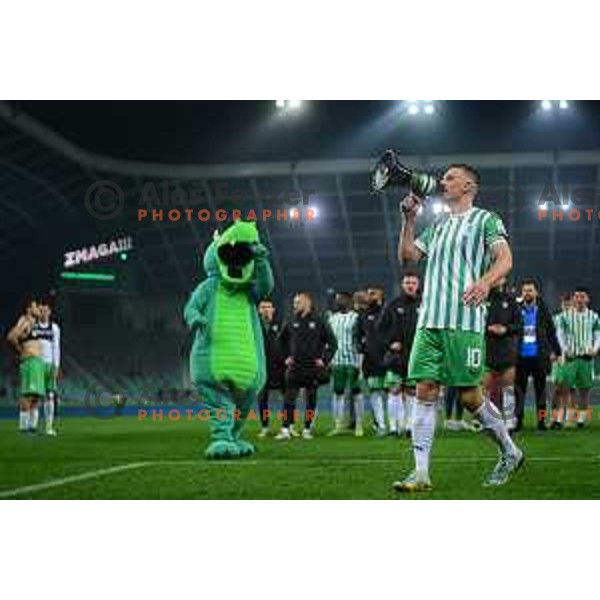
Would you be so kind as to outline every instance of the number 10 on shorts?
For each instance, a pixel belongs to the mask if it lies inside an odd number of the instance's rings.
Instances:
[[[480,368],[481,364],[481,349],[476,347],[467,347],[467,355],[466,364],[467,368],[472,369],[476,369]]]

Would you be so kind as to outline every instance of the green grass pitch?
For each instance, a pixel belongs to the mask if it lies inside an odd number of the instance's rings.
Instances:
[[[527,463],[510,483],[498,490],[481,487],[482,480],[496,462],[495,449],[491,441],[476,433],[438,431],[433,451],[432,476],[435,491],[425,495],[399,496],[391,490],[391,482],[407,474],[412,465],[412,452],[407,439],[343,436],[330,439],[325,435],[331,424],[328,415],[319,418],[316,439],[279,442],[271,438],[257,441],[258,424],[252,421],[247,428],[247,437],[256,443],[258,451],[254,456],[234,461],[208,462],[201,455],[207,441],[207,425],[196,421],[163,422],[138,421],[136,417],[122,417],[104,421],[92,418],[66,418],[61,421],[59,437],[27,436],[17,432],[15,421],[0,420],[0,498],[67,499],[400,499],[404,498],[459,499],[579,499],[600,498],[600,424],[594,422],[581,431],[568,430],[539,433],[530,429],[519,435],[518,442],[526,452]]]

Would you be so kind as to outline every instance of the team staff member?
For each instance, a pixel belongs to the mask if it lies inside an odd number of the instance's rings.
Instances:
[[[377,435],[382,437],[386,432],[385,417],[383,404],[385,389],[385,374],[386,370],[383,364],[383,356],[381,339],[377,327],[377,323],[382,313],[384,302],[384,289],[378,285],[367,288],[367,307],[359,314],[358,325],[359,351],[362,356],[362,373],[365,383],[365,387],[372,408]]]
[[[305,291],[295,295],[293,302],[293,317],[284,327],[281,336],[281,346],[286,366],[284,404],[284,425],[276,439],[287,440],[295,433],[292,427],[295,403],[300,389],[305,388],[306,408],[305,422],[302,438],[312,439],[312,430],[317,402],[317,392],[319,385],[326,383],[329,379],[327,369],[337,349],[337,344],[334,334],[325,320],[316,312],[312,296]]]
[[[522,325],[520,308],[513,295],[506,290],[505,286],[501,285],[491,291],[489,296],[488,313],[486,327],[486,372],[484,378],[484,387],[487,399],[495,404],[510,431],[516,427],[514,385],[519,342]]]
[[[390,434],[400,436],[412,430],[412,415],[415,399],[415,390],[414,383],[408,381],[408,365],[411,351],[416,331],[420,301],[419,288],[419,278],[415,272],[406,272],[401,281],[402,293],[384,308],[378,327],[385,352],[384,363],[387,369],[386,378],[386,387],[388,391],[388,419]]]
[[[265,386],[259,394],[258,399],[259,410],[262,428],[259,437],[266,437],[269,433],[269,393],[279,390],[283,395],[285,365],[279,338],[281,334],[281,325],[275,318],[276,309],[271,299],[262,299],[258,306],[258,310],[262,326],[266,364],[267,378]]]
[[[522,427],[523,423],[527,386],[529,378],[533,378],[536,401],[536,419],[538,430],[547,430],[544,417],[546,409],[546,377],[550,374],[552,364],[561,354],[561,349],[557,337],[552,317],[541,297],[536,282],[531,279],[524,279],[521,284],[521,311],[522,327],[519,342],[519,354],[517,364],[515,383],[515,388],[517,404],[517,422],[515,431],[519,431]]]

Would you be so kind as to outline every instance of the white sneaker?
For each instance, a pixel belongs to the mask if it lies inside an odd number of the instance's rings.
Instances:
[[[290,440],[291,436],[290,434],[290,430],[287,428],[282,428],[278,435],[274,438],[277,440]]]
[[[363,437],[364,435],[364,431],[362,427],[356,427],[354,433],[355,437]]]
[[[491,474],[486,479],[483,485],[486,487],[503,485],[508,482],[512,474],[519,470],[523,464],[525,459],[524,454],[520,449],[517,449],[517,453],[514,455],[503,454],[499,459]]]
[[[302,432],[302,438],[308,440],[309,440],[313,439],[313,435],[310,429],[304,429]]]
[[[399,481],[393,483],[393,489],[398,492],[403,493],[407,493],[430,492],[432,489],[431,481],[428,475],[418,475],[414,470],[410,475],[403,480]]]
[[[459,420],[461,421],[455,421],[454,424],[455,422],[456,431],[472,431],[473,429],[471,424],[464,420]]]
[[[259,438],[263,438],[267,437],[270,433],[270,432],[269,428],[265,427],[266,428],[262,428],[258,435]]]
[[[291,437],[298,438],[299,438],[301,434],[293,427],[290,427],[289,431],[291,436]]]
[[[48,428],[47,430],[46,428],[45,434],[49,436],[57,436],[57,432],[52,428]]]
[[[445,421],[444,425],[444,429],[448,431],[458,431],[459,429],[458,421],[452,420],[453,419],[449,419]]]

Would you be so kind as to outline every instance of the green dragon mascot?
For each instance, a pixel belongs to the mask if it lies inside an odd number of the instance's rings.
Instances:
[[[191,381],[201,400],[208,408],[211,440],[204,454],[209,459],[235,458],[252,454],[255,450],[253,445],[241,438],[241,430],[261,388],[265,383],[265,360],[261,327],[256,308],[258,301],[273,290],[273,277],[266,248],[261,243],[255,222],[237,221],[220,235],[216,232],[204,255],[204,267],[207,277],[192,293],[184,309],[185,321],[195,334],[190,357]]]

